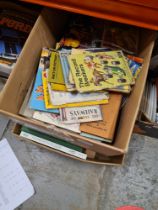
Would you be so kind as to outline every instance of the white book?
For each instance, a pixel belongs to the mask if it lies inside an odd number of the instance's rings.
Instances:
[[[154,122],[155,122],[156,118],[157,104],[157,91],[156,86],[157,85],[153,84],[153,103],[152,116],[151,120]]]
[[[47,140],[40,137],[38,137],[29,133],[22,131],[21,130],[20,136],[27,138],[35,142],[37,142],[44,145],[55,149],[71,155],[82,159],[86,159],[87,158],[87,154],[83,153],[80,152],[70,148],[64,146],[53,142]]]
[[[99,105],[97,105],[93,106],[78,107],[64,108],[60,109],[60,114],[61,120],[65,123],[71,124],[74,123],[89,122],[94,121],[98,121],[102,120],[102,115],[101,110]]]
[[[69,125],[68,125],[63,122],[62,121],[60,117],[60,115],[52,113],[48,113],[44,112],[34,111],[33,116],[33,118],[41,121],[47,123],[55,125],[55,126],[63,128],[77,133],[80,133],[80,124],[78,123],[73,124]]]
[[[24,171],[22,167],[11,148],[7,140],[8,139],[4,139],[0,141],[0,209],[3,210],[12,210],[19,206],[20,205],[34,194],[34,189],[32,185]]]
[[[83,93],[71,92],[57,91],[51,90],[51,87],[49,83],[48,82],[48,86],[50,98],[52,104],[55,105],[61,105],[71,103],[84,102],[89,101],[93,101],[104,100],[104,99],[108,100],[109,98],[109,93],[105,91],[106,92],[97,92]]]

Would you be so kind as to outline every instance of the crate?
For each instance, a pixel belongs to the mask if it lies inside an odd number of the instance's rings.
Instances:
[[[149,63],[156,35],[154,31],[143,29],[142,30],[139,56],[144,57],[144,64],[142,70],[130,96],[126,104],[121,112],[118,129],[117,130],[116,136],[112,145],[107,144],[95,141],[96,140],[89,139],[73,133],[60,128],[54,127],[49,126],[41,122],[23,117],[18,114],[20,108],[33,78],[34,78],[37,68],[39,60],[42,47],[51,47],[55,46],[56,38],[60,36],[63,30],[66,25],[69,18],[70,13],[54,9],[44,9],[42,13],[39,17],[33,29],[28,38],[14,69],[7,82],[0,96],[0,113],[4,115],[21,124],[37,129],[42,130],[55,136],[55,137],[59,137],[87,149],[94,151],[99,154],[106,156],[112,157],[117,156],[123,156],[128,152],[128,147],[135,122],[137,116],[146,79],[148,70]]]

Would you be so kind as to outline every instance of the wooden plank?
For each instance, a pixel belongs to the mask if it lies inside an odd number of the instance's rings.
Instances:
[[[77,13],[93,16],[100,18],[106,19],[122,23],[124,23],[141,27],[156,30],[158,30],[158,1],[156,0],[152,1],[142,0],[135,1],[129,0],[97,0],[93,1],[89,0],[84,1],[72,0],[55,0],[57,1],[49,0],[20,0],[27,2],[45,6],[64,10]]]

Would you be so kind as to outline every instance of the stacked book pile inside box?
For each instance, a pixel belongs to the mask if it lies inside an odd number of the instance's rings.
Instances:
[[[129,26],[88,17],[84,17],[80,15],[76,15],[66,29],[62,37],[56,44],[55,48],[47,48],[43,46],[36,76],[29,89],[19,113],[24,116],[77,133],[79,135],[107,144],[113,144],[115,132],[117,128],[117,123],[122,106],[125,104],[138,76],[143,64],[143,58],[137,57],[139,38],[139,28]],[[20,135],[54,148],[84,159],[88,158],[83,149],[68,143],[61,139],[56,139],[47,135],[37,132],[32,129],[26,127],[22,127]]]

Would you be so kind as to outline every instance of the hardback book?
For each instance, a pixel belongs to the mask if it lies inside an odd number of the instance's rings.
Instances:
[[[20,136],[27,138],[33,141],[44,145],[55,149],[63,152],[74,156],[82,159],[86,159],[87,158],[87,154],[84,153],[82,148],[67,141],[62,140],[49,135],[41,132],[39,132],[35,130],[23,126],[21,130]]]
[[[84,132],[81,132],[80,135],[85,137],[88,138],[101,142],[110,143],[112,143],[112,139],[108,139],[94,135]]]
[[[93,106],[80,107],[64,108],[60,109],[60,115],[62,122],[69,124],[76,123],[87,122],[98,121],[102,120],[102,115],[101,110],[99,105],[97,105]]]
[[[54,125],[58,127],[62,128],[78,133],[80,133],[80,125],[79,123],[75,123],[70,125],[66,124],[65,123],[61,121],[61,118],[59,114],[51,113],[43,112],[35,111],[33,114],[33,118],[40,121],[47,123],[51,125]]]
[[[85,54],[69,55],[68,58],[70,69],[72,72],[73,77],[75,82],[76,88],[79,92],[87,92],[100,90],[108,88],[108,89],[118,87],[116,86],[128,85],[133,84],[134,80],[131,72],[128,65],[127,61],[124,56],[122,51],[110,51],[106,52],[99,52],[95,53],[93,52],[89,52]]]
[[[64,79],[67,91],[74,91],[76,90],[75,83],[72,77],[72,74],[70,70],[70,66],[68,60],[67,61],[67,56],[71,54],[71,50],[63,50],[65,51],[61,50],[63,51],[59,51],[60,61],[61,61],[62,69],[64,77]]]
[[[85,93],[81,95],[81,94],[73,92],[57,91],[52,90],[51,86],[50,85],[47,80],[47,71],[43,71],[42,74],[43,87],[44,95],[44,100],[46,109],[62,108],[67,107],[72,107],[89,106],[93,105],[104,104],[108,103],[108,100],[109,96],[108,92],[96,93]]]
[[[35,110],[49,112],[55,113],[59,113],[59,110],[57,109],[46,109],[44,100],[44,96],[42,80],[42,72],[49,68],[49,64],[50,56],[52,50],[51,49],[43,48],[42,51],[40,60],[37,72],[36,77],[34,84],[34,85],[30,99],[29,104],[29,108]]]
[[[54,50],[51,54],[50,61],[50,65],[48,73],[48,82],[52,84],[50,84],[52,89],[53,90],[66,91],[65,81],[64,80],[62,68],[61,63],[59,56],[59,53],[55,51]]]
[[[111,93],[110,96],[109,103],[105,105],[101,105],[102,113],[103,120],[101,121],[95,122],[81,123],[80,128],[81,132],[89,133],[90,134],[104,138],[109,139],[113,139],[117,121],[119,113],[122,98],[122,94],[118,93]]]
[[[114,88],[110,88],[110,91],[114,92],[125,93],[127,94],[131,92],[132,88],[131,89],[131,85],[125,85],[121,86],[118,86]],[[108,89],[107,88],[107,90],[108,90]]]

